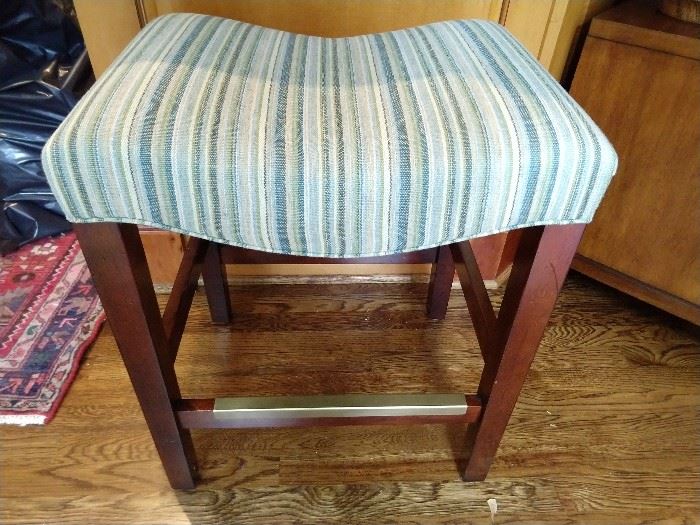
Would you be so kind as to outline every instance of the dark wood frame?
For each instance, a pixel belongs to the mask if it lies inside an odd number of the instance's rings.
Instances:
[[[523,229],[511,274],[498,316],[493,310],[469,242],[465,241],[428,250],[384,258],[336,259],[293,257],[294,262],[387,262],[398,259],[433,262],[427,305],[428,316],[439,320],[445,316],[455,269],[458,274],[484,359],[484,367],[476,396],[467,396],[469,409],[461,416],[408,416],[251,421],[229,425],[215,418],[212,399],[185,399],[181,397],[174,367],[175,359],[199,276],[203,275],[213,323],[229,323],[232,317],[225,267],[231,260],[229,247],[194,238],[190,239],[167,305],[161,317],[139,234],[136,225],[113,223],[75,224],[75,229],[123,359],[172,488],[189,489],[195,486],[197,466],[189,428],[249,427],[389,423],[421,423],[454,422],[469,423],[466,463],[460,467],[463,480],[476,481],[486,477],[526,377],[583,231],[584,225],[540,226]],[[269,254],[271,260],[289,262],[289,256]]]

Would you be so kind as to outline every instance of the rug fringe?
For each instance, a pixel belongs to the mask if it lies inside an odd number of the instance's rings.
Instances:
[[[0,415],[0,424],[9,424],[21,426],[32,425],[42,425],[45,423],[46,417],[45,415],[29,414],[23,414],[21,415]]]

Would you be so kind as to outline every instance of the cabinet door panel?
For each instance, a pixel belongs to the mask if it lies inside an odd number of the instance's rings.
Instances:
[[[694,304],[700,304],[700,146],[700,61],[589,36],[574,79],[572,94],[597,122],[616,148],[620,158],[619,169],[593,221],[587,229],[579,250],[581,255],[641,282]]]
[[[140,30],[140,23],[134,0],[109,0],[105,1],[85,0],[74,0],[74,4],[95,76],[98,78]]]
[[[346,36],[398,29],[446,19],[475,18],[498,20],[502,0],[447,0],[435,1],[413,0],[254,0],[144,0],[143,4],[148,20],[170,12],[193,12],[225,17],[269,27],[298,33],[333,37]]]

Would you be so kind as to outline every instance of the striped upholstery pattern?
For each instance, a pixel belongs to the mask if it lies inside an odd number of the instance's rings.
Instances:
[[[44,147],[43,164],[52,188],[71,222],[113,221],[149,225],[239,246],[280,253],[337,257],[366,256],[405,252],[529,225],[589,223],[616,168],[617,156],[601,132],[574,101],[503,27],[479,20],[442,22],[396,32],[337,39],[302,36],[206,15],[174,14],[157,18],[140,33],[76,107]]]

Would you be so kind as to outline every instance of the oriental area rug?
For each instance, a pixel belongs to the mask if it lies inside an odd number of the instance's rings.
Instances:
[[[53,418],[78,369],[82,354],[95,338],[104,320],[104,313],[74,233],[43,239],[25,246],[13,253],[0,258],[0,424],[45,424]]]

